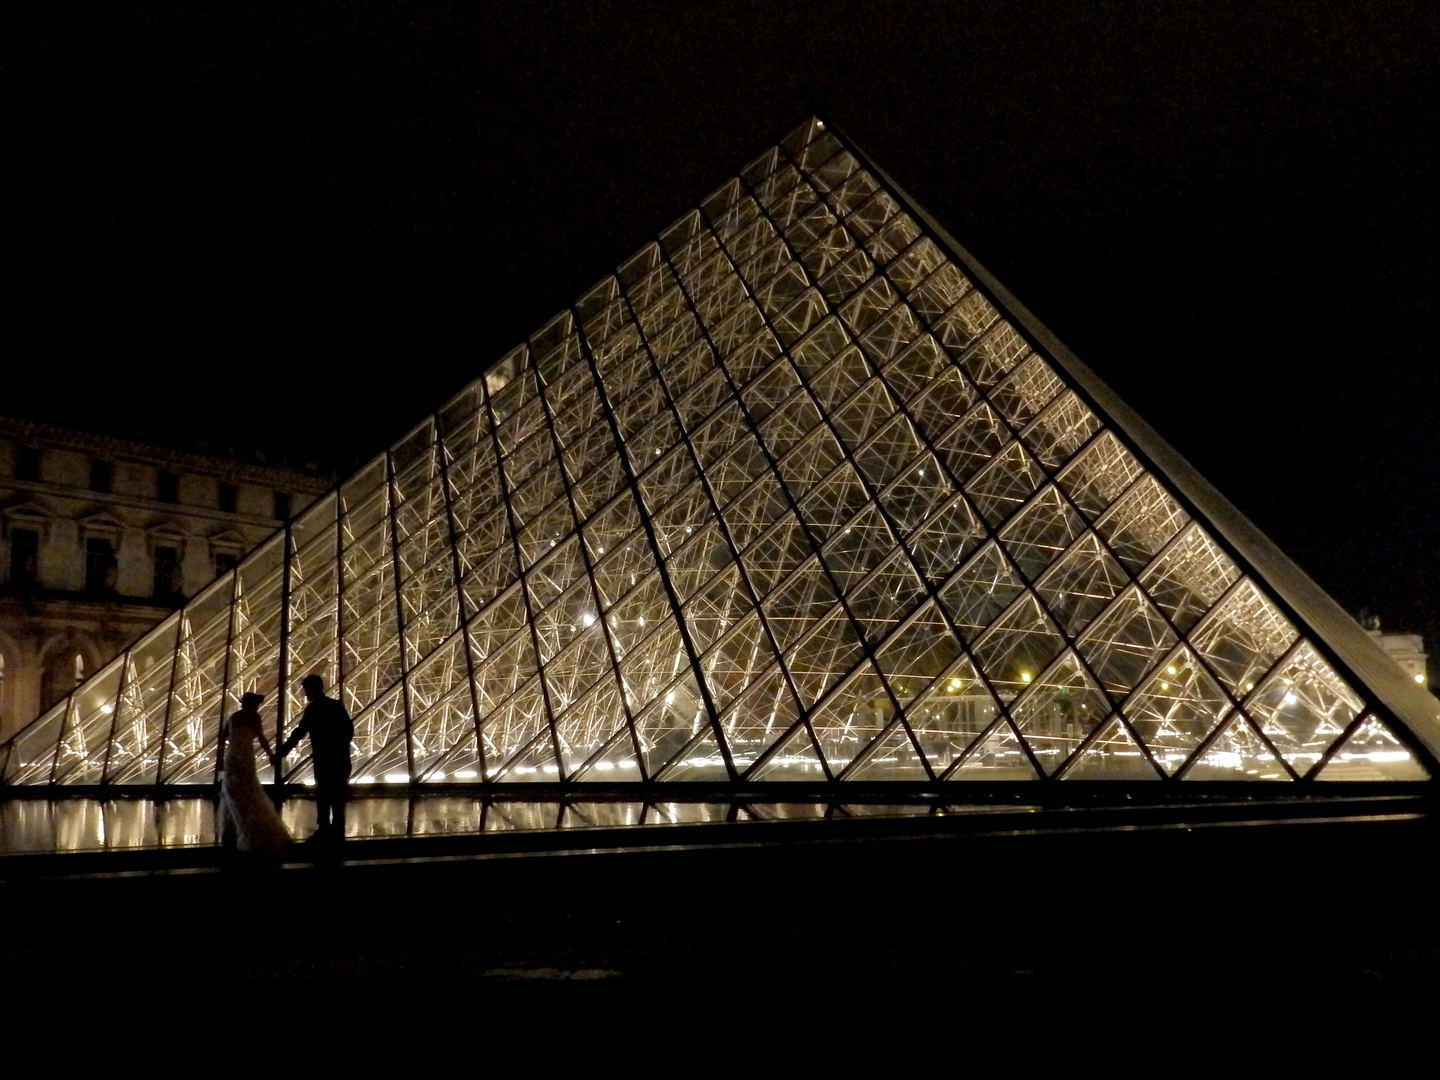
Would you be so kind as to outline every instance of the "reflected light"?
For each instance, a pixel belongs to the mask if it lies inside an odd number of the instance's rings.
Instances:
[[[384,779],[385,783],[405,783],[409,782],[409,778],[408,774],[394,773],[385,774]]]
[[[1027,684],[1031,682],[1032,678],[1031,674],[1027,672],[1022,672],[1020,676],[1022,681]]]
[[[465,780],[472,780],[477,778],[478,774],[475,770],[467,770],[456,771],[453,775],[454,779]]]
[[[1414,677],[1414,681],[1418,684],[1422,684],[1427,680],[1424,674],[1417,673]]]

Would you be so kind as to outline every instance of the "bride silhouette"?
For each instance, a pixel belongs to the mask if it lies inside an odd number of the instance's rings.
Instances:
[[[243,695],[240,709],[229,718],[223,753],[220,810],[222,844],[242,852],[273,855],[282,853],[293,842],[274,805],[261,788],[257,773],[255,744],[258,739],[273,766],[276,759],[263,732],[258,708],[264,699],[262,694],[252,692]]]

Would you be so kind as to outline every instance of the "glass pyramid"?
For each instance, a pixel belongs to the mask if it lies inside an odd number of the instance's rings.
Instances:
[[[220,724],[246,690],[262,691],[285,731],[299,716],[298,679],[317,671],[356,717],[355,780],[374,784],[702,781],[1424,780],[1434,768],[1433,746],[1353,672],[1261,571],[1115,418],[1118,414],[971,259],[854,148],[813,118],[764,153],[432,415],[0,750],[0,781],[7,785],[206,784],[216,781]],[[283,780],[304,783],[308,761],[286,760]]]

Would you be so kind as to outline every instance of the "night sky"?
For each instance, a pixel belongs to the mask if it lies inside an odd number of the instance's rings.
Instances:
[[[5,302],[0,327],[0,412],[174,441],[195,440],[343,469],[382,448],[809,112],[839,125],[1249,516],[1352,612],[1366,607],[1440,651],[1440,377],[1437,373],[1436,125],[1440,52],[1434,4],[801,4],[94,3],[10,0],[0,10],[0,170],[4,180]]]

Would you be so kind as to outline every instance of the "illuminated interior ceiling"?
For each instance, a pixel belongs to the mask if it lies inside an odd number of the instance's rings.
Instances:
[[[260,691],[286,731],[300,716],[299,677],[318,671],[356,717],[354,778],[363,784],[603,781],[1417,780],[1434,772],[1440,729],[1433,698],[1390,685],[1367,637],[1056,341],[878,169],[822,122],[810,119],[745,168],[417,427],[0,750],[5,785],[208,784],[217,780],[219,726],[244,691]],[[309,761],[287,759],[283,778],[303,784]]]

